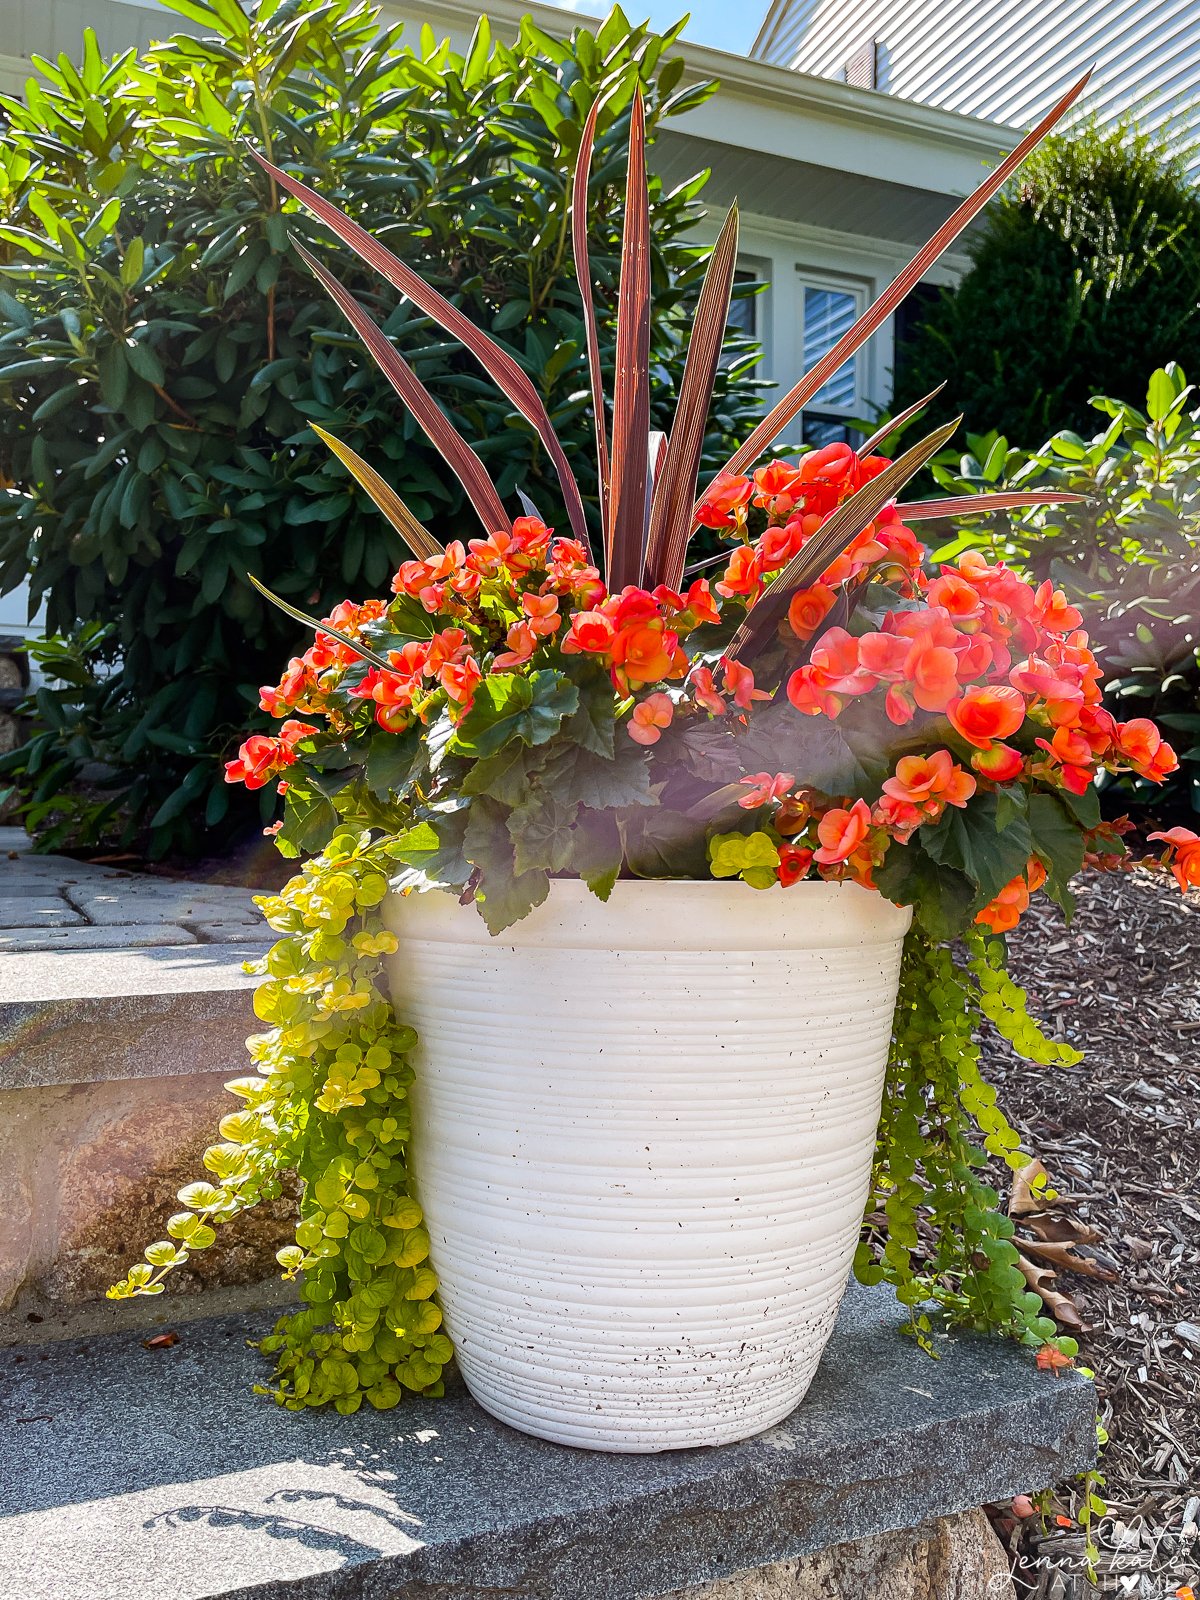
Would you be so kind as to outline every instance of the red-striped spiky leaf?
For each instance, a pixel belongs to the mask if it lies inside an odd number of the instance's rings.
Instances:
[[[655,482],[646,560],[648,585],[663,583],[676,590],[682,580],[692,528],[692,512],[707,420],[727,322],[737,254],[739,227],[737,205],[732,206],[712,251],[694,320],[665,460]]]
[[[1087,497],[1077,493],[1033,490],[1029,491],[998,491],[898,504],[897,510],[904,522],[987,514],[1007,510],[1081,502]]]
[[[852,327],[764,418],[722,470],[737,475],[753,465],[781,432],[834,374],[881,325],[936,260],[1006,182],[1010,175],[1061,119],[1080,94],[1091,76],[1086,73],[942,226]]]
[[[869,456],[887,437],[901,428],[932,402],[945,386],[945,379],[936,388],[883,423],[855,452],[861,457]]]
[[[424,431],[459,479],[488,532],[511,530],[512,523],[480,458],[450,422],[401,355],[395,349],[374,320],[356,300],[304,247],[296,243],[297,251],[353,327],[377,365],[417,419]]]
[[[442,553],[444,547],[413,515],[403,500],[371,466],[349,446],[315,424],[311,424],[313,430],[351,473],[418,559],[425,560]]]
[[[650,310],[649,211],[645,153],[644,107],[639,89],[632,99],[625,213],[617,321],[606,577],[610,591],[640,582],[643,569],[649,454],[649,346]]]
[[[597,453],[602,540],[606,553],[609,539],[609,461],[606,411],[599,343],[599,333],[590,268],[588,241],[588,196],[592,157],[598,116],[604,96],[600,95],[594,103],[585,122],[574,176],[572,199],[572,247],[583,311]]]
[[[259,163],[284,190],[296,198],[355,253],[466,347],[504,394],[534,428],[556,467],[573,533],[587,546],[588,540],[583,504],[578,486],[536,387],[511,354],[357,223],[307,185],[278,168],[256,151],[251,151]]]

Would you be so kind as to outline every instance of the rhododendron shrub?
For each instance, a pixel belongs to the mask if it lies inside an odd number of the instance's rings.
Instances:
[[[979,1071],[978,1025],[986,1017],[1029,1059],[1054,1064],[1076,1053],[1041,1034],[1004,969],[1003,939],[1039,892],[1071,908],[1070,879],[1086,863],[1113,869],[1125,859],[1124,824],[1102,822],[1095,789],[1101,773],[1162,782],[1177,757],[1148,719],[1116,720],[1100,702],[1102,670],[1067,596],[975,551],[935,564],[915,530],[955,503],[904,500],[905,487],[955,431],[942,426],[894,459],[842,443],[763,464],[772,442],[969,221],[1079,92],[1079,84],[962,205],[852,329],[770,410],[712,483],[699,485],[700,452],[737,258],[738,217],[732,209],[710,257],[669,438],[649,437],[644,129],[638,93],[628,101],[630,156],[611,419],[601,379],[587,259],[586,189],[599,104],[584,127],[569,219],[584,303],[601,494],[591,518],[530,374],[346,216],[280,168],[271,175],[424,312],[456,335],[541,439],[562,485],[566,525],[551,528],[527,499],[513,517],[481,463],[366,312],[314,258],[312,268],[461,481],[476,520],[444,547],[348,445],[331,443],[410,548],[385,596],[354,597],[316,619],[278,601],[315,635],[260,699],[281,730],[248,738],[226,769],[229,781],[280,789],[279,849],[312,858],[266,912],[284,937],[261,964],[257,1007],[272,1030],[251,1042],[265,1081],[234,1084],[247,1103],[204,1159],[218,1181],[182,1191],[185,1207],[114,1294],[156,1293],[166,1272],[295,1168],[306,1180],[296,1244],[280,1257],[289,1275],[303,1272],[306,1309],[276,1330],[277,1396],[285,1405],[395,1403],[403,1387],[435,1390],[446,1351],[406,1162],[410,1034],[392,1014],[382,989],[381,958],[396,945],[376,909],[387,894],[452,893],[498,935],[546,899],[555,878],[581,879],[603,902],[621,877],[726,880],[805,903],[803,883],[824,882],[912,906],[870,1203],[887,1228],[864,1239],[855,1268],[865,1281],[890,1281],[926,1340],[930,1299],[959,1323],[1043,1345],[1057,1334],[1020,1271],[1010,1223],[980,1172],[988,1154],[1017,1167],[1028,1160]],[[1154,838],[1182,888],[1200,880],[1200,839],[1179,828]],[[1072,498],[1059,491],[1008,491],[971,502],[990,511]],[[720,553],[689,566],[689,542],[703,526]]]

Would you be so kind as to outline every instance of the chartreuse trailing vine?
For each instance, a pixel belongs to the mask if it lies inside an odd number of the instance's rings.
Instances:
[[[244,1104],[220,1122],[221,1139],[203,1157],[212,1180],[187,1186],[178,1195],[185,1209],[168,1219],[168,1239],[151,1245],[110,1297],[159,1293],[167,1273],[216,1240],[215,1228],[279,1192],[283,1173],[295,1172],[303,1182],[294,1244],[277,1253],[287,1279],[299,1278],[303,1309],[284,1315],[260,1347],[275,1360],[274,1399],[292,1409],[332,1402],[343,1414],[357,1410],[364,1398],[380,1410],[396,1405],[404,1388],[437,1395],[452,1346],[442,1331],[421,1208],[411,1194],[407,1155],[413,1031],[395,1018],[383,982],[384,959],[397,945],[378,912],[395,866],[384,839],[346,828],[278,894],[259,899],[269,924],[282,936],[262,960],[250,965],[262,978],[255,994],[255,1013],[269,1027],[247,1041],[258,1075],[236,1079],[227,1086]]]
[[[989,1155],[1017,1170],[1028,1162],[1017,1134],[997,1104],[996,1090],[980,1076],[979,1025],[985,1016],[1024,1059],[1042,1065],[1073,1064],[1080,1053],[1047,1038],[1027,1012],[1024,993],[1005,972],[1003,941],[974,928],[964,936],[958,961],[954,950],[914,928],[905,945],[869,1210],[882,1205],[887,1235],[877,1250],[868,1237],[860,1243],[854,1270],[863,1282],[889,1281],[910,1313],[909,1329],[932,1354],[930,1305],[939,1305],[953,1324],[1002,1333],[1034,1346],[1052,1343],[1070,1357],[1078,1350],[1073,1340],[1061,1337],[1019,1268],[1013,1222],[999,1211],[999,1195],[983,1175]]]

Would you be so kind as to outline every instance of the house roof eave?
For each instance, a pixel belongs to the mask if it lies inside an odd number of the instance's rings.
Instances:
[[[901,139],[914,153],[919,146],[983,163],[1013,148],[1020,134],[1008,126],[905,100],[683,40],[675,47],[686,61],[688,81],[719,79],[723,95],[794,116],[843,125],[858,132]],[[525,14],[550,36],[566,37],[573,28],[590,20],[586,14],[532,0],[484,0],[489,19],[516,27]],[[433,26],[469,31],[481,9],[481,0],[419,0],[419,15]],[[410,9],[406,0],[385,0],[384,13],[401,16]],[[727,136],[726,142],[742,146],[745,129],[740,125]]]

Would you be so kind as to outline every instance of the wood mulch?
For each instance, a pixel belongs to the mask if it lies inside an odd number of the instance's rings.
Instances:
[[[1055,1519],[999,1517],[1000,1530],[1020,1560],[1018,1592],[1056,1600],[1098,1593],[1147,1600],[1200,1590],[1200,1035],[1200,893],[1183,898],[1169,877],[1137,869],[1126,873],[1080,877],[1077,914],[1068,928],[1060,911],[1041,896],[1009,941],[1012,976],[1027,989],[1030,1011],[1051,1034],[1085,1051],[1083,1063],[1071,1068],[1037,1068],[1020,1061],[994,1035],[988,1042],[986,1068],[1027,1148],[1043,1163],[1060,1198],[1040,1215],[1015,1217],[1032,1266],[1050,1292],[1069,1296],[1059,1322],[1080,1339],[1080,1361],[1094,1370],[1108,1442],[1101,1465],[1109,1514],[1101,1523],[1098,1590],[1076,1575],[1083,1538],[1063,1523],[1078,1509],[1073,1486],[1060,1487]],[[1082,1327],[1071,1328],[1072,1304]]]

